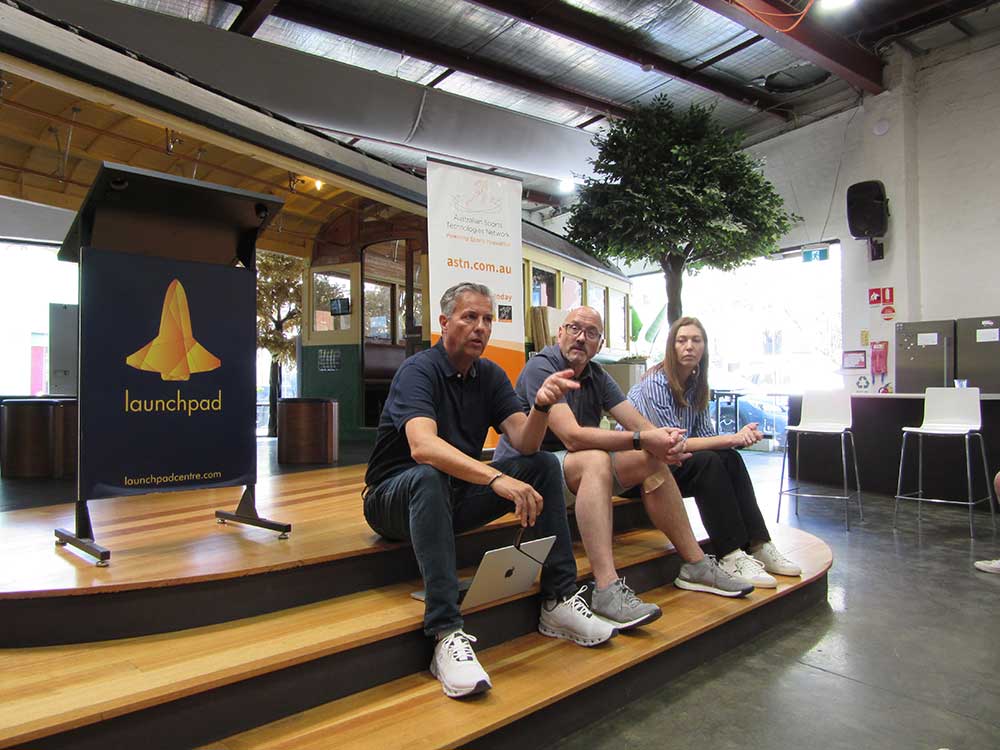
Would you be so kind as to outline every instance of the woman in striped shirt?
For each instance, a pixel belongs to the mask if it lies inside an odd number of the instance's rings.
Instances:
[[[741,456],[735,449],[752,445],[764,437],[756,423],[747,424],[736,434],[719,435],[709,418],[708,341],[704,327],[695,317],[681,317],[670,327],[664,360],[649,370],[641,381],[630,389],[627,397],[644,416],[659,427],[668,426],[687,430],[687,437],[681,451],[692,456],[672,470],[682,495],[694,497],[722,568],[731,574],[759,587],[775,587],[777,582],[770,573],[795,576],[802,574],[800,567],[785,557],[773,544],[758,505],[751,481]]]

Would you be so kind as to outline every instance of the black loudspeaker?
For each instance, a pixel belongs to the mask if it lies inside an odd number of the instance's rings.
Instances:
[[[847,190],[847,214],[850,233],[854,239],[863,239],[884,237],[887,231],[888,205],[883,182],[874,180],[851,184]]]

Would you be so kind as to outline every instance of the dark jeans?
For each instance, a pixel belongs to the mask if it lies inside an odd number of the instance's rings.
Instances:
[[[750,478],[740,455],[735,449],[697,451],[679,467],[672,467],[673,474],[683,496],[694,496],[700,515],[712,542],[716,555],[720,558],[738,548],[745,548],[752,542],[756,543],[770,541],[770,536],[758,505]]]
[[[476,528],[513,511],[514,505],[484,486],[471,484],[455,479],[428,465],[418,465],[395,474],[369,490],[364,503],[365,518],[373,530],[387,539],[412,543],[426,589],[424,630],[427,636],[461,627],[463,622],[459,611],[455,543],[455,534]],[[495,468],[534,487],[543,497],[543,510],[526,537],[533,538],[555,535],[556,539],[542,569],[541,590],[545,600],[573,594],[576,588],[576,566],[566,514],[559,461],[551,453],[540,452],[533,455],[510,458],[490,464]]]

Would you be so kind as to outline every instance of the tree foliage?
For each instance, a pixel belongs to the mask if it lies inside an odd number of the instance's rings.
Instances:
[[[680,112],[664,97],[659,97],[624,118],[616,120],[593,140],[599,151],[593,163],[595,176],[585,178],[577,203],[571,209],[568,239],[599,258],[629,262],[657,262],[666,276],[669,322],[683,315],[680,296],[683,273],[709,267],[728,271],[772,251],[797,217],[786,213],[780,196],[760,172],[760,163],[741,149],[742,135],[726,131],[715,119],[711,109],[694,105]]]
[[[301,290],[304,265],[301,259],[276,253],[259,251],[257,257],[257,344],[268,351],[272,358],[285,365],[293,363],[295,353],[294,336],[297,332],[301,315]]]
[[[271,356],[270,391],[270,412],[268,434],[272,436],[276,435],[276,407],[281,387],[281,366],[293,364],[295,355],[294,337],[298,331],[302,313],[301,285],[304,265],[301,259],[281,254],[259,251],[257,257],[257,346],[267,350]]]

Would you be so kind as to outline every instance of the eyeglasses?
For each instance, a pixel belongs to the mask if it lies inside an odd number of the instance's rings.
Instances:
[[[584,328],[575,323],[569,323],[564,325],[565,330],[574,338],[578,337],[582,333],[584,333],[587,340],[593,342],[599,341],[603,336],[602,332],[598,329],[593,327]]]

